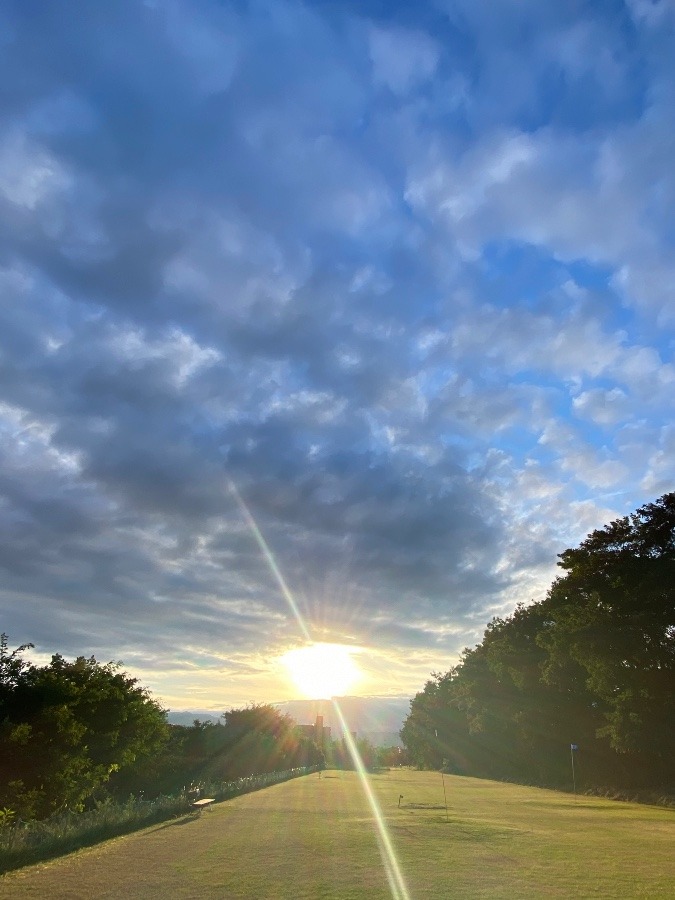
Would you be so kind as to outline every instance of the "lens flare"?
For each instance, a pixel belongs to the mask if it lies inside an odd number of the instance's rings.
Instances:
[[[343,738],[350,754],[374,820],[377,840],[380,853],[393,900],[411,900],[389,836],[385,820],[369,781],[367,772],[337,701],[332,700],[343,734]],[[252,515],[233,483],[230,484],[232,492],[242,513],[272,572],[275,577],[304,638],[313,646],[320,646],[314,644],[302,615],[265,540]]]
[[[372,790],[366,769],[343,715],[337,700],[333,699],[333,704],[342,728],[343,736],[358,775],[363,790],[373,815],[376,827],[376,834],[379,848],[393,900],[410,900],[410,896],[397,860],[380,807]]]
[[[296,620],[304,638],[311,644],[312,639],[299,609],[292,594],[287,585],[271,551],[265,540],[252,515],[242,498],[233,482],[230,482],[230,488],[243,516],[262,552],[264,557],[277,581],[284,597]]]

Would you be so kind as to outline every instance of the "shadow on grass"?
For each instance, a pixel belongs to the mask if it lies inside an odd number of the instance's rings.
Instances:
[[[482,843],[513,838],[517,833],[522,833],[521,829],[516,828],[502,827],[469,821],[453,816],[451,811],[449,815],[435,815],[415,818],[415,827],[435,827],[441,825],[450,830],[450,840]],[[398,822],[391,825],[393,831],[402,831],[411,832],[411,821],[407,824]],[[410,804],[412,808],[437,811],[441,810],[445,811],[445,806],[417,805]]]
[[[604,812],[608,810],[613,810],[622,811],[620,806],[616,801],[600,802],[589,802],[583,798],[575,801],[571,798],[567,804],[556,803],[532,802],[527,803],[527,809],[537,808],[543,811],[559,813],[563,810],[585,809]],[[654,807],[661,809],[663,807]]]
[[[0,875],[28,865],[53,859],[125,834],[131,834],[169,820],[167,827],[177,824],[186,824],[201,815],[190,808],[190,800],[183,795],[158,798],[148,801],[130,799],[127,803],[104,805],[87,813],[62,815],[60,818],[28,823],[0,831]],[[205,785],[203,789],[214,794],[218,802],[239,796],[313,772],[313,768],[302,767],[284,771],[251,776],[234,781]]]
[[[159,825],[150,832],[153,834],[159,831],[179,826],[183,826],[198,821],[201,817],[199,813],[189,813],[179,818]]]
[[[446,808],[444,804],[438,805],[426,803],[408,803],[406,804],[402,804],[400,808],[403,809],[415,809],[438,810],[445,810]]]
[[[175,812],[159,811],[155,814],[143,819],[124,822],[108,823],[92,827],[81,833],[52,837],[37,845],[12,849],[4,849],[0,857],[0,875],[35,863],[44,862],[99,844],[104,841],[136,832],[154,825],[176,815]],[[187,819],[190,820],[191,814],[187,813]]]
[[[451,836],[452,840],[482,843],[511,839],[517,833],[521,833],[518,829],[498,828],[493,826],[477,825],[468,824],[459,820],[453,820],[451,816],[447,821],[445,817],[435,816],[431,821],[436,825],[441,825],[451,829]]]

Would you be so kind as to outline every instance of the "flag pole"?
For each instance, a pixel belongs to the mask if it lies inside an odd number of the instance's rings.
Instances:
[[[441,771],[443,791],[444,795],[444,800],[446,815],[446,821],[449,821],[446,790],[444,779],[444,770],[447,764],[447,760],[443,758]],[[434,729],[436,739],[438,739],[438,730]]]
[[[573,788],[573,792],[576,800],[576,784],[575,773],[574,756],[574,752],[578,746],[574,744],[570,744],[571,766],[572,772]]]

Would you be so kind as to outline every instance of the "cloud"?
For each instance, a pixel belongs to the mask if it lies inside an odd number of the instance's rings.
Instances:
[[[490,619],[547,590],[557,554],[593,528],[666,490],[672,477],[672,130],[668,113],[674,75],[663,32],[672,27],[665,4],[651,11],[635,2],[622,14],[517,4],[444,3],[386,12],[275,1],[245,6],[185,2],[109,7],[80,4],[77,17],[56,16],[48,4],[10,6],[1,69],[8,96],[0,122],[0,435],[0,512],[3,626],[13,640],[35,640],[39,650],[121,657],[176,704],[196,690],[220,703],[276,697],[273,658],[298,640],[297,627],[229,489],[234,482],[263,532],[316,637],[364,646],[364,664],[379,672],[385,658],[395,690],[416,691],[423,668],[443,669]]]
[[[609,390],[598,388],[581,392],[573,401],[573,405],[576,411],[581,415],[589,418],[596,423],[606,425],[613,425],[622,420],[625,415],[627,396],[621,389],[616,387]]]
[[[440,55],[440,48],[425,32],[412,32],[399,29],[373,28],[370,35],[370,54],[373,65],[374,83],[386,86],[396,95],[403,95],[432,78],[437,68]]]

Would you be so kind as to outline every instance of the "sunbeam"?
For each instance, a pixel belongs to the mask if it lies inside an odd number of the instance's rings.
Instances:
[[[345,741],[373,815],[377,830],[378,843],[389,885],[394,900],[409,900],[409,894],[392,845],[382,813],[369,781],[367,771],[343,715],[337,700],[333,698],[332,702],[338,717]]]
[[[375,822],[377,842],[393,900],[410,900],[410,896],[400,869],[381,809],[371,787],[367,772],[337,701],[333,698],[332,702],[339,720],[344,739]],[[252,514],[244,502],[235,485],[230,481],[231,490],[244,517],[270,568],[276,579],[292,613],[296,620],[304,638],[313,645],[314,641],[291,592],[287,585],[272,553]]]
[[[250,529],[280,587],[282,593],[297,622],[302,634],[308,642],[313,642],[301,613],[290,590],[287,585],[271,551],[251,513],[242,498],[234,483],[230,480],[230,488],[246,522]]]

